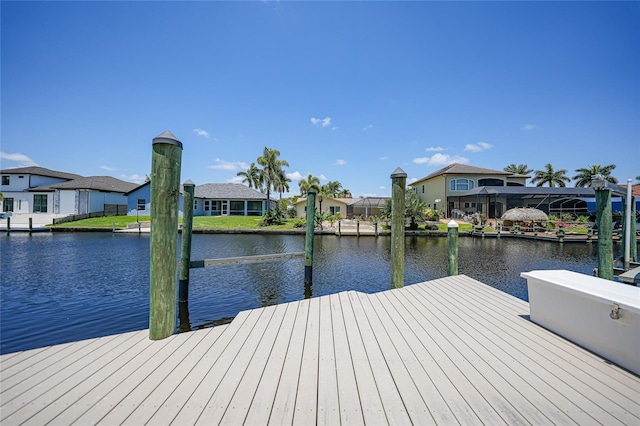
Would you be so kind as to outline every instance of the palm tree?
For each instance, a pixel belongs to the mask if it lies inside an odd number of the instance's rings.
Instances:
[[[261,185],[261,181],[260,170],[255,164],[255,162],[252,162],[249,167],[246,171],[241,171],[237,173],[237,176],[243,176],[242,182],[248,184],[249,188],[259,189]]]
[[[347,189],[342,189],[338,195],[339,197],[344,198],[350,198],[352,197],[352,193]]]
[[[608,166],[593,165],[589,167],[585,168],[580,168],[575,170],[578,174],[571,179],[576,180],[575,187],[591,187],[592,176],[599,174],[603,176],[605,180],[615,184],[618,182],[616,178],[612,177],[611,174],[612,170],[616,168],[616,165],[606,165]]]
[[[537,183],[537,187],[543,187],[546,183],[550,187],[564,187],[566,186],[565,182],[569,182],[572,180],[566,176],[567,171],[565,169],[561,169],[556,171],[550,163],[545,164],[545,170],[536,170],[534,176],[531,180],[531,183]]]
[[[288,161],[277,159],[280,155],[280,151],[276,149],[272,149],[265,147],[262,155],[257,160],[258,164],[262,166],[261,173],[261,180],[265,186],[267,194],[267,212],[269,212],[271,207],[270,190],[272,189],[276,190],[276,184],[278,177],[282,172],[282,167],[288,167],[289,165]]]
[[[285,170],[280,169],[276,180],[274,189],[276,189],[279,193],[279,197],[281,201],[283,192],[287,192],[290,191],[290,186],[289,184],[292,180],[286,176]]]
[[[320,178],[316,177],[309,173],[307,179],[301,179],[298,183],[300,190],[301,196],[306,197],[308,193],[311,189],[315,190],[318,194],[320,191]]]
[[[342,184],[338,181],[329,181],[328,183],[324,185],[326,188],[326,195],[333,197],[339,197],[340,194],[342,190]]]
[[[504,171],[516,174],[525,175],[529,175],[532,171],[533,173],[533,169],[529,169],[527,165],[525,164],[521,164],[517,165],[513,163],[503,169]]]

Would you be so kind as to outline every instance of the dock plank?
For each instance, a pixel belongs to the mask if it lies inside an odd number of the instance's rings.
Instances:
[[[0,356],[0,421],[2,425],[79,424],[169,425],[196,424],[409,424],[640,424],[640,377],[529,321],[529,304],[465,276],[453,276],[373,294],[351,291],[242,312],[228,325],[180,334],[158,341],[148,340],[148,330],[75,342]]]

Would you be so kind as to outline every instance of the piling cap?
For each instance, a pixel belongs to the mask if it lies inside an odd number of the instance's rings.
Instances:
[[[393,178],[405,178],[407,177],[407,173],[399,167],[398,168],[394,170],[390,177]]]
[[[190,180],[188,180],[183,183],[183,187],[190,186],[195,186],[195,183],[189,179]]]
[[[308,191],[308,195],[314,195],[314,197],[317,193],[318,192],[314,189],[312,189]]]
[[[167,144],[176,145],[180,147],[181,148],[183,147],[182,143],[178,140],[176,136],[172,134],[169,130],[167,130],[153,139],[153,145],[158,144]]]
[[[447,227],[450,228],[458,228],[459,226],[457,222],[453,220],[452,220],[448,223]]]

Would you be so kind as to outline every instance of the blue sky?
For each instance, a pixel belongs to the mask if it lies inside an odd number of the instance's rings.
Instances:
[[[501,170],[507,165],[524,163],[536,171],[548,163],[574,177],[576,168],[616,163],[614,174],[622,183],[640,173],[640,2],[94,2],[1,2],[1,169],[32,165],[89,176],[108,175],[140,183],[151,170],[151,139],[168,129],[184,143],[181,182],[191,179],[197,184],[236,181],[236,173],[255,161],[265,146],[281,150],[281,158],[288,161],[293,196],[298,193],[297,181],[311,173],[326,181],[338,180],[355,195],[390,195],[390,174],[399,166],[407,172],[409,183],[454,161]]]

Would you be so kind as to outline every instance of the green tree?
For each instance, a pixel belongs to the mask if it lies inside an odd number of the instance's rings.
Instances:
[[[252,162],[249,167],[246,171],[241,171],[236,174],[243,177],[242,182],[247,183],[250,188],[260,189],[261,185],[260,169],[256,166],[255,162]]]
[[[282,169],[280,169],[277,178],[275,185],[275,189],[279,192],[279,197],[281,201],[282,199],[282,195],[284,192],[288,192],[290,191],[290,187],[289,183],[291,182],[291,179],[287,177],[285,171]]]
[[[531,180],[531,183],[537,183],[536,186],[541,187],[546,184],[550,187],[563,187],[567,186],[565,182],[569,182],[572,180],[566,176],[567,171],[565,169],[555,170],[551,164],[547,163],[544,170],[536,170],[534,176]]]
[[[301,196],[306,197],[308,193],[311,189],[315,190],[318,194],[320,191],[320,178],[316,177],[311,174],[310,173],[306,179],[301,179],[298,183],[300,190]]]
[[[413,189],[407,189],[405,193],[405,219],[409,218],[410,222],[409,229],[417,229],[419,223],[428,220],[428,209],[426,203],[419,198]],[[381,210],[381,217],[387,221],[391,221],[392,207],[392,200],[388,199]]]
[[[616,165],[610,165],[605,166],[597,165],[593,165],[586,168],[580,168],[575,170],[578,174],[571,179],[576,180],[575,187],[590,187],[591,185],[592,176],[599,174],[603,176],[605,180],[615,184],[618,182],[617,179],[611,176],[611,172],[616,168]]]
[[[533,173],[533,169],[529,169],[527,165],[526,164],[522,164],[516,165],[514,162],[503,169],[504,171],[516,174],[527,175],[529,175],[532,171]]]
[[[276,149],[272,149],[265,147],[262,156],[258,157],[257,162],[262,168],[260,172],[261,180],[265,187],[267,195],[267,214],[271,208],[270,204],[271,202],[270,193],[271,189],[276,190],[276,182],[278,181],[278,177],[282,172],[283,167],[287,167],[290,165],[287,161],[279,159],[280,151]]]

